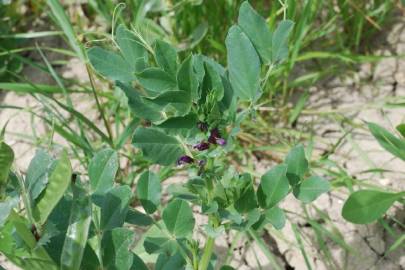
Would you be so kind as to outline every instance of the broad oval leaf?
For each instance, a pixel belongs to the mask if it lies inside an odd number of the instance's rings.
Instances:
[[[145,90],[149,96],[154,97],[167,91],[174,90],[178,87],[175,79],[169,74],[163,70],[159,68],[151,67],[153,68],[148,68],[139,73],[135,74],[140,84]]]
[[[274,206],[284,198],[286,197],[289,191],[289,184],[288,179],[286,175],[287,171],[287,165],[281,164],[274,167],[261,177],[261,182],[259,186],[258,193],[258,197],[259,203],[262,208],[270,208]]]
[[[284,227],[286,222],[286,218],[285,214],[283,210],[276,206],[273,207],[265,211],[265,214],[264,212],[266,222],[268,222],[272,224],[275,229],[280,230]]]
[[[176,49],[166,42],[161,40],[157,40],[154,47],[155,53],[155,58],[157,63],[162,69],[168,73],[173,76],[175,76],[177,72],[177,54]]]
[[[289,35],[292,30],[294,24],[292,21],[288,20],[282,20],[278,25],[278,26],[274,32],[272,38],[272,59],[273,63],[283,61],[288,55],[288,48],[287,43]]]
[[[94,193],[104,193],[113,187],[114,180],[119,166],[118,161],[118,154],[113,150],[108,148],[100,151],[95,154],[91,161],[89,165],[89,175],[91,190]]]
[[[260,60],[255,49],[249,39],[241,30],[239,26],[232,26],[229,31],[226,40],[227,55],[229,75],[229,79],[235,94],[237,96],[242,100],[254,100],[258,95],[260,84]]]
[[[303,145],[299,144],[291,149],[287,155],[285,161],[288,167],[287,170],[287,176],[291,185],[293,186],[299,183],[299,182],[308,170],[309,166],[308,167],[308,162],[305,155],[305,151]]]
[[[114,52],[106,50],[100,47],[93,47],[87,51],[88,57],[91,64],[97,72],[101,75],[110,79],[114,81],[119,80],[117,81],[127,82],[135,80],[135,77],[132,68],[128,62],[124,60],[122,56]]]
[[[195,223],[195,218],[194,220],[192,209],[186,201],[180,199],[176,199],[169,203],[163,212],[162,217],[168,231],[174,235],[179,238],[185,237],[191,234],[193,230]]]
[[[253,44],[261,58],[263,63],[267,64],[271,62],[272,34],[264,18],[257,13],[251,6],[248,1],[244,1],[239,10],[238,25],[242,28],[243,32],[247,35]]]
[[[176,135],[180,134],[185,137],[189,134],[191,134],[197,130],[197,124],[198,118],[196,114],[192,113],[191,113],[184,116],[172,117],[168,119],[156,126],[157,127],[164,130],[167,134],[172,135]]]
[[[196,72],[195,74],[194,67],[195,67],[194,60],[195,58],[191,55],[184,60],[179,69],[177,75],[177,79],[178,87],[179,89],[188,93],[193,101],[195,101],[198,97],[198,76]]]
[[[0,198],[2,197],[3,189],[5,190],[5,188],[8,178],[10,169],[14,159],[14,153],[10,146],[9,146],[4,142],[0,142]]]
[[[148,102],[159,108],[163,111],[171,108],[172,110],[176,112],[176,116],[180,115],[181,116],[186,115],[190,111],[191,107],[191,98],[189,93],[182,91],[177,90],[173,91],[169,91],[165,92],[154,98],[147,99]]]
[[[147,213],[151,214],[155,212],[160,203],[161,193],[161,189],[160,180],[157,175],[150,171],[145,171],[140,177],[137,184],[137,195],[143,207]]]
[[[55,159],[50,156],[46,151],[41,149],[36,151],[36,153],[34,157],[31,161],[28,168],[25,180],[28,186],[28,192],[32,200],[35,200],[45,188],[48,181],[49,175],[50,175],[55,164]]]
[[[214,92],[214,97],[215,95],[216,100],[221,101],[224,96],[224,87],[221,76],[217,70],[213,65],[208,62],[205,63],[207,78],[207,82],[208,82],[211,89],[210,90]]]
[[[405,140],[402,140],[398,138],[379,125],[370,122],[368,125],[369,129],[374,137],[375,137],[381,146],[392,154],[401,159],[405,161]]]
[[[384,192],[373,190],[361,190],[355,192],[351,194],[345,203],[342,209],[342,216],[347,220],[353,223],[358,224],[365,224],[370,223],[376,220],[382,216],[393,204],[397,200],[405,196],[405,192],[396,193],[392,193]]]
[[[146,65],[148,61],[148,55],[147,51],[144,47],[139,39],[130,31],[122,24],[117,27],[116,34],[116,40],[119,46],[123,56],[126,61],[131,67],[134,72],[139,72],[146,68]]]
[[[103,262],[106,269],[127,270],[131,269],[133,264],[134,256],[131,250],[131,246],[134,240],[134,232],[126,228],[114,228],[104,234],[102,241],[103,255]]]
[[[137,91],[127,84],[122,83],[118,81],[117,80],[116,84],[125,94],[128,99],[128,105],[135,115],[141,118],[152,121],[153,122],[158,121],[160,120],[162,116],[160,112],[161,111],[156,110],[153,106],[143,99]]]
[[[7,197],[4,201],[0,201],[0,230],[6,221],[9,215],[14,208],[18,206],[20,199],[19,201],[19,196],[14,196],[16,197]]]
[[[139,127],[137,128],[133,137],[133,144],[137,147],[141,149],[145,157],[155,163],[163,165],[169,165],[175,163],[178,159],[184,152],[179,141],[175,138],[164,133],[156,129]]]
[[[38,199],[38,201],[33,211],[33,215],[36,221],[41,224],[44,224],[47,219],[49,215],[62,197],[69,186],[71,179],[72,171],[70,163],[66,151],[63,151],[60,158],[57,161],[55,168],[50,175],[48,183],[45,190]]]
[[[293,193],[296,198],[305,203],[308,203],[313,201],[318,198],[321,194],[329,191],[330,190],[330,186],[329,182],[321,177],[317,176],[312,176],[307,179],[303,181],[298,185],[293,187]]]
[[[116,227],[119,227],[123,225],[126,218],[130,201],[132,194],[130,187],[125,185],[120,186],[110,189],[106,194],[92,194],[92,202],[101,208],[101,213],[100,228],[105,231],[110,230]]]

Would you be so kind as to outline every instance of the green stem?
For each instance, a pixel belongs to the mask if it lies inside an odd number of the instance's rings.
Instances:
[[[96,91],[93,77],[88,65],[86,63],[86,67],[88,74],[91,86],[92,91],[95,98],[96,104],[102,118],[109,137],[109,139],[108,143],[109,143],[111,147],[114,147],[113,142],[113,137],[112,133],[111,128],[106,118],[104,110],[100,104],[97,93]]]
[[[208,267],[213,251],[215,241],[214,238],[210,237],[209,236],[205,244],[203,255],[201,259],[200,264],[198,268],[198,270],[206,270]]]
[[[277,270],[281,270],[282,269],[278,263],[277,262],[275,257],[269,250],[266,244],[261,237],[258,236],[257,232],[256,232],[251,229],[249,229],[248,234],[254,239],[256,243],[268,259],[273,268]]]

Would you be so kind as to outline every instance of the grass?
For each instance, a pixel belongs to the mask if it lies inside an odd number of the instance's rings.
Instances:
[[[70,6],[74,14],[66,14],[66,9],[55,0],[49,0],[34,7],[30,14],[47,12],[46,22],[53,22],[53,27],[42,31],[27,32],[27,27],[18,25],[15,29],[2,29],[0,41],[7,40],[12,42],[0,48],[0,60],[8,63],[1,78],[0,89],[32,96],[39,105],[31,108],[13,107],[2,104],[0,108],[24,111],[45,122],[49,129],[43,134],[20,134],[23,140],[49,147],[58,145],[51,140],[58,133],[70,146],[70,152],[85,168],[96,149],[103,145],[108,145],[120,151],[121,158],[129,161],[120,176],[123,182],[133,182],[133,174],[142,170],[149,165],[128,146],[128,141],[139,120],[128,120],[130,114],[120,93],[111,91],[110,85],[100,83],[87,64],[84,48],[89,42],[94,43],[101,39],[112,39],[102,33],[121,21],[139,30],[148,42],[157,35],[178,46],[184,58],[190,50],[211,55],[223,64],[226,59],[224,43],[227,28],[236,20],[238,7],[242,1],[195,1],[189,0],[173,1],[165,8],[156,7],[148,9],[147,1],[128,0],[122,5],[117,6],[117,2],[96,0],[80,6]],[[241,145],[236,154],[236,160],[247,161],[246,170],[255,173],[252,156],[258,156],[271,162],[280,162],[289,146],[299,141],[304,141],[316,148],[325,147],[328,151],[322,156],[312,156],[313,167],[328,176],[336,190],[343,187],[349,192],[360,187],[383,187],[363,181],[370,177],[351,176],[345,168],[330,159],[343,141],[351,143],[351,148],[380,176],[379,165],[372,162],[367,152],[361,149],[351,135],[354,130],[363,129],[363,125],[342,117],[345,112],[359,108],[344,108],[319,111],[308,107],[311,86],[327,78],[353,70],[361,63],[381,60],[380,56],[371,55],[376,34],[381,34],[389,23],[395,8],[400,2],[385,0],[366,1],[338,0],[333,6],[330,1],[314,0],[250,1],[267,19],[268,24],[274,28],[276,22],[284,17],[296,23],[290,43],[289,59],[271,73],[264,87],[265,95],[259,103],[255,121],[243,123],[243,131],[239,137]],[[318,246],[323,262],[332,269],[340,269],[329,248],[330,240],[347,253],[351,253],[350,247],[339,230],[325,211],[315,208],[317,219],[304,208],[304,216],[292,211],[289,216],[303,218],[310,226],[311,236],[306,235],[292,223],[295,243],[287,243],[301,252],[308,269],[313,268],[310,256],[303,247],[307,245]],[[315,135],[311,128],[298,131],[293,128],[301,116],[315,116],[319,119],[345,124],[340,131],[341,137],[332,145],[320,136]],[[76,57],[86,64],[88,82],[84,83],[63,78],[53,64],[55,60],[65,60],[68,57]],[[33,68],[39,74],[49,76],[56,82],[51,85],[36,84],[24,76],[19,65]],[[405,101],[398,98],[387,97],[385,101],[365,104],[365,108],[391,109],[395,107],[404,108]],[[97,121],[75,108],[78,94],[93,100],[93,107]],[[34,44],[50,37],[64,37],[68,49]],[[266,250],[266,245],[258,235],[249,235],[256,240],[274,267],[278,267],[272,253]],[[381,219],[383,229],[395,237],[399,236],[393,226],[404,225],[399,222],[389,223]],[[387,255],[403,247],[404,239],[400,237],[386,250]],[[17,8],[13,5],[3,7],[8,18],[14,18]],[[34,52],[41,56],[39,61],[25,56]],[[284,235],[272,231],[279,241],[283,241]],[[57,59],[50,60],[47,55],[52,52],[57,54]],[[164,173],[168,175],[176,174],[176,169]],[[129,171],[128,166],[135,166],[135,172]],[[78,16],[82,12],[85,18]],[[165,25],[159,24],[164,19]]]

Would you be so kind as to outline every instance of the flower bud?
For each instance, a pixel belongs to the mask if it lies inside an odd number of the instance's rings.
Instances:
[[[201,151],[207,150],[209,147],[210,146],[209,143],[205,142],[201,142],[201,143],[194,145],[193,148],[198,150]]]
[[[177,162],[177,165],[189,164],[194,162],[193,158],[189,157],[191,156],[184,155],[180,157]]]

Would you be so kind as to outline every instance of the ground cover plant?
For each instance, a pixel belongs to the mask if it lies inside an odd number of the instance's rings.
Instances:
[[[80,269],[231,269],[240,238],[246,247],[257,247],[267,260],[256,258],[258,267],[280,269],[290,267],[289,260],[272,242],[275,238],[285,240],[285,224],[292,229],[294,243],[288,243],[299,251],[304,260],[301,266],[311,269],[316,265],[308,245],[318,248],[325,265],[331,269],[340,269],[328,244],[338,245],[347,255],[353,251],[331,213],[312,204],[323,193],[344,189],[344,203],[341,214],[349,223],[362,224],[378,222],[388,234],[396,238],[381,258],[403,247],[404,237],[394,229],[404,223],[392,215],[392,209],[404,204],[402,191],[366,183],[350,173],[332,157],[350,132],[346,133],[321,155],[314,154],[320,138],[307,129],[295,130],[299,119],[314,111],[305,109],[310,97],[309,88],[317,81],[360,62],[377,60],[383,58],[358,54],[367,51],[373,33],[382,27],[398,2],[387,1],[359,2],[343,1],[321,14],[317,12],[328,4],[323,1],[275,1],[270,5],[263,1],[226,1],[219,3],[218,13],[210,13],[212,1],[181,1],[168,5],[163,1],[93,1],[75,6],[73,16],[57,1],[48,0],[46,4],[56,31],[13,34],[8,32],[0,38],[31,40],[63,36],[69,47],[59,48],[36,43],[31,47],[2,49],[2,56],[16,59],[50,77],[56,84],[35,83],[20,73],[21,68],[5,67],[6,79],[0,83],[0,88],[31,96],[39,105],[28,107],[4,104],[0,108],[28,113],[33,128],[38,118],[46,124],[45,134],[37,131],[19,136],[33,144],[37,150],[26,171],[20,172],[14,152],[4,138],[16,132],[5,125],[1,134],[0,157],[0,236],[6,240],[0,244],[0,253],[23,269],[51,268]],[[399,159],[403,159],[403,127],[399,124],[396,136],[375,123],[365,123],[382,147]],[[86,83],[63,78],[58,67],[67,64],[68,57],[76,57],[85,64]],[[332,110],[319,115],[334,121],[342,121],[342,128],[364,128]],[[83,113],[78,105],[86,98],[93,100],[93,111],[89,114]],[[231,234],[226,256],[219,255],[217,245]],[[40,61],[34,62],[17,53],[36,50]],[[382,110],[389,106],[401,107],[401,98],[395,98],[380,105]],[[96,31],[88,29],[82,15],[101,28]],[[256,160],[269,160],[262,172],[256,171]],[[287,200],[300,202],[296,208],[285,207]],[[313,242],[306,237],[309,229],[316,237]],[[385,169],[376,168],[369,170],[382,175]],[[66,58],[50,59],[50,52]]]

